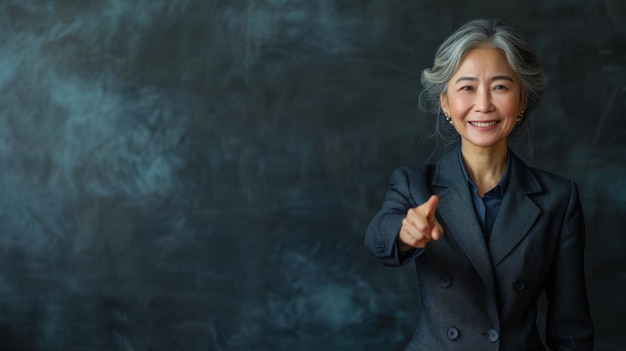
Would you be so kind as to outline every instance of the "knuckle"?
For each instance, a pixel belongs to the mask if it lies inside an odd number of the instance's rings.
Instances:
[[[419,221],[421,222],[416,223],[416,228],[421,231],[424,231],[429,229],[428,226],[429,228],[428,224],[423,221]]]

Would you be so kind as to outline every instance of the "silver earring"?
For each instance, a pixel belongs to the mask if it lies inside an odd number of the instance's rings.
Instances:
[[[522,120],[524,112],[526,111],[522,110],[516,120],[518,123]]]
[[[450,117],[445,113],[444,114],[446,120],[449,124],[453,124],[453,123]]]

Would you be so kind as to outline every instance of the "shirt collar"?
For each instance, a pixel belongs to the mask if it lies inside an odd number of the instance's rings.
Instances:
[[[501,194],[504,194],[508,185],[510,176],[511,163],[511,150],[508,150],[507,154],[507,158],[506,167],[503,175],[498,183],[494,188],[489,190],[489,192],[496,189],[499,189]],[[459,152],[458,151],[459,160],[464,176],[469,185],[475,190],[479,189],[478,188],[470,177],[467,170],[462,157],[461,148],[458,148]]]

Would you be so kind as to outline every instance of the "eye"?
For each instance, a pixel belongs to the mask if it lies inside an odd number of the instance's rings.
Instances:
[[[502,84],[497,84],[499,85],[494,86],[494,90],[508,90],[508,87],[507,86]]]
[[[472,91],[473,89],[473,87],[471,86],[463,86],[458,90],[463,91]]]

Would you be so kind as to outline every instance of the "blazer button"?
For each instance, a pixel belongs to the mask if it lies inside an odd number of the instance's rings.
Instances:
[[[520,279],[522,278],[515,280],[514,284],[513,282],[513,287],[515,291],[520,292],[522,292],[525,288],[525,283],[524,279]]]
[[[445,288],[449,287],[452,283],[452,278],[447,274],[443,274],[440,278],[440,283],[441,287]]]
[[[489,341],[494,343],[498,341],[499,339],[499,331],[496,329],[491,329],[487,332],[487,336],[489,340]]]
[[[457,339],[459,336],[459,331],[456,327],[452,327],[447,330],[447,335],[448,339],[453,340]]]

